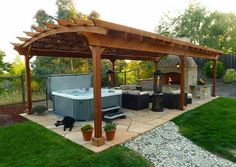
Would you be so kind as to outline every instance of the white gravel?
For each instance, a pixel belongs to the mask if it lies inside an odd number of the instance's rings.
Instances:
[[[232,162],[217,156],[201,148],[194,144],[189,140],[181,135],[177,126],[173,122],[169,122],[165,124],[148,132],[129,142],[123,145],[139,153],[154,164],[154,166],[159,167],[236,167],[236,164]]]

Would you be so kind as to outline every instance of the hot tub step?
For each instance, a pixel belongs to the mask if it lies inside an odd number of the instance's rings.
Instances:
[[[120,111],[122,112],[118,112],[105,115],[104,118],[107,120],[112,120],[117,118],[124,117],[126,116],[124,112]]]
[[[103,107],[102,112],[107,112],[108,111],[120,109],[120,106],[112,106],[114,107],[104,108]]]

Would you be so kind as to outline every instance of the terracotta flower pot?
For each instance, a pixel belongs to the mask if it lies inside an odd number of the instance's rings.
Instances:
[[[82,131],[84,141],[91,141],[93,132],[93,129],[91,129],[87,131]]]
[[[104,132],[106,133],[106,137],[108,141],[114,140],[114,136],[115,136],[116,129],[108,131]]]

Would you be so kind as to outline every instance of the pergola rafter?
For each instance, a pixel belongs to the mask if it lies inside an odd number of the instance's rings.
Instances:
[[[179,55],[181,62],[181,80],[180,85],[181,89],[180,102],[180,109],[184,109],[184,87],[185,57],[196,57],[210,59],[214,61],[213,70],[213,96],[215,96],[216,59],[224,53],[218,50],[201,46],[175,39],[163,36],[149,32],[121,25],[95,19],[89,20],[83,20],[75,18],[65,20],[56,20],[58,24],[52,23],[44,23],[45,28],[32,26],[35,32],[24,32],[28,37],[16,37],[23,43],[12,43],[14,47],[21,55],[25,55],[27,88],[27,94],[28,98],[27,103],[27,110],[29,115],[31,112],[31,99],[30,76],[29,60],[33,56],[72,57],[70,58],[92,58],[93,64],[93,70],[94,102],[95,122],[94,126],[95,130],[95,135],[93,139],[93,143],[98,146],[102,145],[104,142],[102,135],[101,98],[101,90],[100,65],[101,59],[109,59],[112,63],[112,67],[114,71],[115,66],[114,64],[117,59],[144,60],[153,61],[155,64],[155,68],[157,68],[157,63],[164,55]]]

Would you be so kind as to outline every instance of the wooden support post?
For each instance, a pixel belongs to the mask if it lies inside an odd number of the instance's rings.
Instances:
[[[24,78],[23,73],[20,77],[21,85],[21,89],[22,99],[22,103],[25,104],[25,91],[24,82]]]
[[[158,62],[156,61],[154,61],[154,71],[157,71],[158,67],[158,64],[157,66]]]
[[[102,120],[101,101],[101,55],[104,50],[104,48],[101,48],[97,46],[93,46],[95,47],[91,47],[92,53],[93,71],[93,84],[94,102],[94,128],[95,132],[94,136],[92,140],[92,144],[96,146],[99,146],[104,145],[104,139],[102,135]]]
[[[126,86],[127,82],[127,71],[125,69],[124,74],[124,83]]]
[[[32,114],[32,102],[31,91],[30,70],[29,59],[30,61],[29,55],[31,47],[32,46],[29,46],[27,54],[25,56],[25,72],[26,84],[27,100],[27,113],[28,115]]]
[[[115,87],[116,83],[115,74],[115,61],[117,60],[114,59],[109,60],[111,61],[112,65],[112,71],[114,72],[112,76],[112,87]]]
[[[213,84],[212,91],[212,97],[215,97],[216,95],[216,81],[217,69],[217,65],[216,60],[213,60],[212,73],[212,80]]]
[[[180,95],[179,104],[179,108],[180,110],[184,110],[185,100],[185,60],[183,56],[179,56],[180,58],[180,63],[181,61],[180,66],[181,73],[180,82]]]

